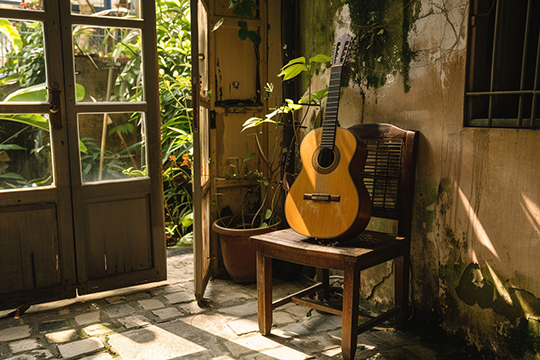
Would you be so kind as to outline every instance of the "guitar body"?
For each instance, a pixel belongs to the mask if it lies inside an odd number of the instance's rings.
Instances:
[[[362,172],[367,156],[367,148],[364,142],[346,129],[336,127],[335,140],[333,150],[325,149],[321,144],[323,129],[319,128],[312,131],[304,138],[300,148],[300,152],[303,168],[287,196],[285,204],[285,213],[288,223],[296,232],[308,236],[321,239],[339,238],[344,239],[353,237],[363,231],[368,224],[371,214],[371,200],[363,182]],[[325,152],[331,157],[324,160],[321,153]]]

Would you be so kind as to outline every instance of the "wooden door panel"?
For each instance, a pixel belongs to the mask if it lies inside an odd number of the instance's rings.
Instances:
[[[110,201],[95,201],[87,204],[88,213],[87,234],[87,261],[88,280],[98,279],[109,275],[113,275],[151,268],[153,264],[152,259],[152,245],[149,218],[149,205],[147,196],[140,198]]]
[[[0,274],[2,274],[2,285],[0,289],[0,293],[5,293],[42,288],[61,284],[61,273],[59,269],[59,251],[57,231],[56,206],[53,204],[37,208],[24,207],[15,211],[0,213],[0,259]]]

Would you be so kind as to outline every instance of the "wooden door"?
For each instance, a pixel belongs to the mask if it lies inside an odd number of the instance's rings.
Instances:
[[[65,298],[83,294],[165,279],[166,270],[161,169],[160,130],[154,2],[122,1],[125,5],[110,9],[98,8],[107,2],[95,0],[89,2],[37,1],[16,8],[0,4],[0,16],[6,29],[12,24],[25,23],[17,30],[35,32],[23,42],[12,36],[12,44],[3,46],[8,50],[27,45],[24,62],[37,51],[35,74],[41,82],[32,87],[9,93],[0,104],[0,160],[0,238],[0,269],[2,285],[0,289],[0,308]],[[19,73],[20,79],[12,86],[26,85],[33,77]],[[11,90],[8,83],[0,81],[3,90]],[[39,57],[43,58],[45,66],[39,68]]]
[[[210,117],[209,81],[208,66],[209,62],[208,55],[208,4],[201,0],[191,0],[192,41],[192,87],[194,132],[193,136],[194,146],[193,189],[194,223],[194,239],[195,293],[197,300],[202,300],[206,286],[210,277],[213,262],[215,246],[211,246],[211,238],[210,234],[211,224],[210,212],[211,202],[211,187],[209,162],[210,152],[209,135]]]

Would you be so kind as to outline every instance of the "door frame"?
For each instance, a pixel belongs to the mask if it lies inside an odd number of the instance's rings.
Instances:
[[[212,242],[210,232],[210,214],[209,207],[211,184],[208,172],[207,163],[208,159],[203,159],[204,154],[209,155],[209,133],[210,101],[204,88],[209,85],[210,76],[208,47],[210,34],[209,29],[209,4],[203,0],[191,0],[190,5],[191,18],[192,88],[193,110],[193,205],[194,221],[193,225],[194,237],[193,245],[194,251],[194,284],[195,296],[198,301],[203,299],[205,290],[213,270],[216,256],[211,254],[216,250]],[[199,17],[205,15],[199,14],[199,6],[204,7],[206,14],[205,29],[199,29]],[[201,71],[200,63],[206,64]]]

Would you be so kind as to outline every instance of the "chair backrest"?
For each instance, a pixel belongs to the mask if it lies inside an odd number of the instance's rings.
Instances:
[[[382,218],[398,220],[398,235],[410,238],[412,219],[412,209],[413,205],[417,147],[419,132],[405,130],[390,124],[360,124],[347,128],[360,138],[364,140],[368,148],[368,154],[363,173],[364,183],[370,195],[372,202],[372,216]]]

